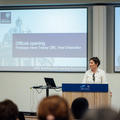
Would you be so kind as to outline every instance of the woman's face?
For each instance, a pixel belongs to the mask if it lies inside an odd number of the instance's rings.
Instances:
[[[97,65],[99,64],[94,64],[96,63],[92,60],[90,60],[89,63],[90,69],[93,70],[97,69]]]

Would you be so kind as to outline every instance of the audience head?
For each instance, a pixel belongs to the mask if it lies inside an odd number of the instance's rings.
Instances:
[[[76,98],[72,103],[71,108],[73,115],[75,119],[81,119],[85,113],[88,109],[88,105],[89,107],[87,99],[83,97],[78,97],[80,98]]]
[[[1,102],[0,103],[0,120],[16,120],[18,117],[18,109],[16,104],[10,100],[5,100]]]
[[[120,120],[120,112],[119,110],[116,120]]]
[[[97,110],[98,118],[99,120],[103,119],[101,120],[115,120],[118,114],[117,111],[113,110],[115,109],[110,108],[106,107],[108,108],[101,108]]]
[[[71,116],[70,118],[70,114],[69,107],[67,101],[63,98],[59,96],[55,95],[56,96],[50,96],[46,98],[43,99],[40,103],[38,107],[38,114],[37,112],[38,116],[38,119],[41,120],[70,120]]]
[[[100,108],[96,110],[89,110],[87,113],[86,115],[85,113],[85,117],[84,115],[83,120],[117,120],[118,115],[117,111],[116,111],[113,109],[108,107],[106,108]]]

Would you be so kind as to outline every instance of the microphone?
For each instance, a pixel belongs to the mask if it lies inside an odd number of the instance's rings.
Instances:
[[[42,85],[38,86],[34,86],[31,88],[36,89],[43,87]]]
[[[93,73],[93,80],[95,83],[95,73]]]

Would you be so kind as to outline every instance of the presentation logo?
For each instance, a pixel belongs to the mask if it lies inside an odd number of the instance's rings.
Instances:
[[[10,24],[11,22],[11,12],[0,12],[0,24]]]
[[[86,84],[82,84],[84,85],[80,85],[80,90],[82,90],[89,91],[90,89],[90,85]]]

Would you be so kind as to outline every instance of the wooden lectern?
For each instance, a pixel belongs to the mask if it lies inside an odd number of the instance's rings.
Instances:
[[[85,97],[88,100],[89,104],[89,108],[92,109],[93,109],[104,106],[105,108],[105,106],[109,106],[110,104],[110,98],[108,90],[108,84],[62,84],[62,90],[63,94],[62,92],[63,97],[67,100],[70,106],[71,106],[72,102],[75,98],[81,97]]]

